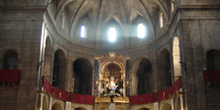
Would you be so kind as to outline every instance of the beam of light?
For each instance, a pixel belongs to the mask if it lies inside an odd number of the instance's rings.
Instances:
[[[146,35],[146,30],[145,26],[141,23],[142,24],[138,24],[138,31],[137,29],[138,33],[138,38],[144,38]]]
[[[81,27],[80,34],[81,39],[82,38],[85,38],[86,36],[86,28],[83,24]]]
[[[110,27],[109,29],[108,36],[108,40],[111,42],[115,42],[116,40],[116,31],[115,27]]]

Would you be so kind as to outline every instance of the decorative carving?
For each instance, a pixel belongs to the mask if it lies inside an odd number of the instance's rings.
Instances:
[[[111,98],[109,97],[95,97],[95,103],[110,103],[111,102]]]
[[[114,103],[129,103],[129,98],[127,97],[114,97],[113,100]]]
[[[117,60],[121,62],[123,62],[123,56],[121,54],[117,54],[113,52],[110,52],[110,53],[102,55],[101,54],[100,61],[101,62],[108,61],[111,60],[109,61]]]

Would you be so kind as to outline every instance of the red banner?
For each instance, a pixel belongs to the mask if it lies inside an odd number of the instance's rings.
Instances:
[[[157,101],[159,101],[170,98],[172,94],[172,87],[168,87],[170,88],[167,88],[163,90],[157,92]]]
[[[68,95],[68,93],[67,92],[56,87],[52,87],[52,91],[51,91],[53,96],[56,98],[60,99],[64,101],[67,101]]]
[[[205,82],[208,81],[216,83],[220,83],[220,71],[214,70],[207,70],[205,71],[204,72],[204,80]]]
[[[51,90],[52,86],[50,82],[45,78],[43,76],[43,87],[46,92],[51,93]]]
[[[181,87],[181,79],[179,78],[175,83],[174,81],[172,88],[173,94],[175,94]]]
[[[0,82],[6,82],[19,83],[20,81],[20,70],[0,70]]]
[[[151,94],[146,94],[140,95],[130,96],[130,103],[131,105],[142,104],[152,103],[155,102],[154,94],[150,93]]]
[[[73,102],[74,103],[88,104],[93,105],[94,103],[94,96],[88,95],[83,95],[79,94],[71,93],[69,97],[69,101]]]

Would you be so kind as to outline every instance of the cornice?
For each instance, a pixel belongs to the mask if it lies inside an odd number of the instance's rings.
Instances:
[[[178,5],[177,7],[180,9],[220,9],[220,5]]]
[[[0,3],[0,7],[5,10],[45,10],[48,8],[45,6],[7,6],[3,7]]]

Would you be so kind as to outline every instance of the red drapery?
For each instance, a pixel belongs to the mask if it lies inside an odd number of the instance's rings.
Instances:
[[[175,82],[173,83],[172,88],[173,94],[175,94],[181,87],[181,79],[180,78]]]
[[[6,82],[19,83],[20,81],[20,70],[0,70],[0,82]]]
[[[56,87],[52,87],[52,91],[51,91],[53,96],[56,98],[66,101],[67,101],[68,95],[68,93],[67,92]]]
[[[83,95],[79,94],[71,93],[69,97],[69,101],[73,102],[74,103],[88,104],[93,105],[94,103],[94,96],[88,95]]]
[[[167,88],[163,90],[157,92],[157,101],[159,101],[170,98],[172,94],[172,87],[168,87],[170,88]]]
[[[207,70],[205,71],[204,72],[204,80],[205,82],[208,81],[216,83],[220,83],[220,71],[214,70]]]
[[[43,87],[46,92],[51,93],[51,88],[52,86],[49,81],[45,78],[43,78]]]
[[[130,103],[131,105],[142,104],[152,103],[155,102],[154,94],[150,93],[152,94],[146,94],[140,95],[130,96]]]

